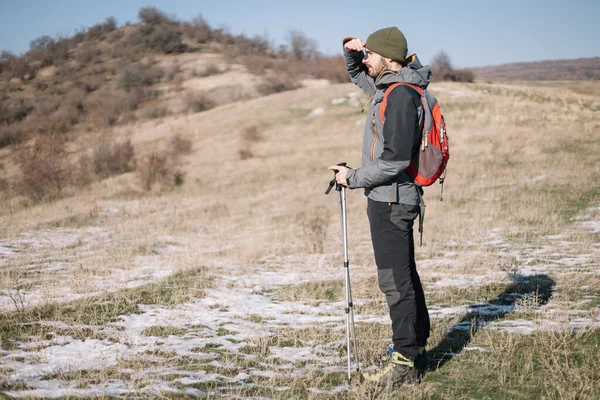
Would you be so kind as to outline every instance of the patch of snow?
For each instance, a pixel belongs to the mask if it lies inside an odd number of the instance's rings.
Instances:
[[[463,348],[463,350],[468,351],[475,351],[484,352],[488,352],[491,350],[480,347],[474,346],[467,346]]]
[[[541,176],[537,176],[532,179],[532,183],[536,183],[541,181],[545,179],[547,177],[544,175],[539,175]]]
[[[590,221],[584,221],[579,223],[579,226],[594,233],[600,233],[600,221],[594,220]]]
[[[307,115],[310,117],[321,115],[325,113],[325,109],[323,107],[319,107],[314,109]]]
[[[332,100],[331,103],[333,105],[337,105],[342,104],[348,100],[344,97],[340,97],[342,98],[337,98]]]

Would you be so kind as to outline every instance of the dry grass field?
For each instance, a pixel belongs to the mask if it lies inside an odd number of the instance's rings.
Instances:
[[[139,153],[167,145],[175,134],[192,141],[192,153],[183,157],[184,185],[145,191],[133,172],[107,178],[80,189],[71,189],[56,201],[32,204],[19,197],[3,198],[0,210],[0,390],[8,397],[37,398],[412,399],[598,399],[600,393],[600,83],[561,82],[550,84],[434,84],[429,90],[438,97],[448,124],[452,151],[442,203],[437,184],[427,189],[423,245],[417,248],[417,262],[432,319],[432,336],[428,346],[432,368],[420,385],[390,390],[346,381],[343,261],[337,195],[323,195],[332,174],[326,167],[340,161],[359,166],[365,98],[352,84],[323,84],[226,104],[201,112],[166,116],[114,127],[117,137],[128,137]],[[348,192],[350,264],[361,368],[369,368],[384,354],[391,332],[384,298],[377,286],[364,197],[359,190]]]

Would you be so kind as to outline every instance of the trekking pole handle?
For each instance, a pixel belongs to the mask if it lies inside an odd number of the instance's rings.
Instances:
[[[336,187],[336,191],[340,191],[341,189],[341,185],[337,184],[335,177],[337,173],[337,171],[335,170],[333,170],[334,177],[329,183],[329,184],[328,188],[325,193],[326,195],[330,193],[331,189],[335,186]],[[341,166],[347,167],[347,163],[345,162],[341,162],[336,165]]]

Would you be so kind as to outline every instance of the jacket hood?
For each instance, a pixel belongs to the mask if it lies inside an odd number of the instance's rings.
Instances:
[[[397,82],[405,82],[416,85],[424,89],[426,89],[431,80],[431,70],[428,65],[423,66],[415,53],[410,61],[405,67],[398,71],[385,70],[375,79],[375,84],[378,89],[385,87]]]

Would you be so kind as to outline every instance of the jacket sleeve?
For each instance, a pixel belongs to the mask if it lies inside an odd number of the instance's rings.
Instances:
[[[346,66],[347,69],[352,82],[356,84],[360,88],[368,95],[371,96],[375,93],[376,89],[374,79],[368,75],[366,66],[362,62],[363,56],[362,52],[354,51],[349,51],[344,48],[344,54]],[[343,43],[344,44],[354,38],[344,38]]]
[[[415,149],[415,143],[418,147],[419,127],[418,103],[405,87],[396,87],[388,96],[383,129],[383,151],[381,155],[358,169],[349,171],[347,175],[348,184],[350,188],[366,187],[372,188],[392,181],[410,165],[412,154]]]

